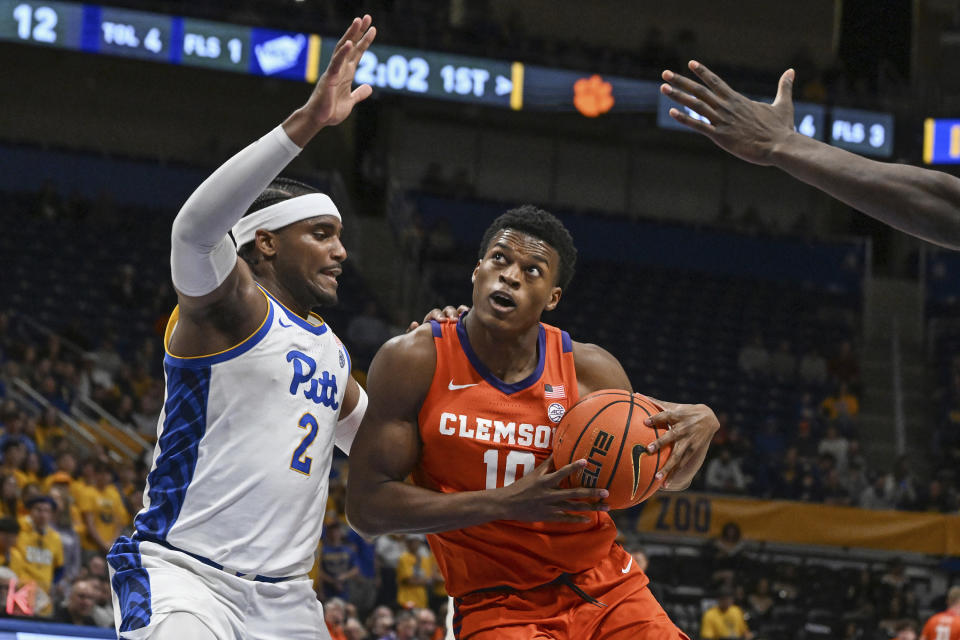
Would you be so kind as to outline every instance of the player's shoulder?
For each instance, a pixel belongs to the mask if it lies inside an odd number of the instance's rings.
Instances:
[[[395,388],[421,385],[424,379],[428,387],[433,374],[437,356],[433,330],[429,322],[409,332],[393,337],[381,346],[371,364],[368,384],[377,381],[383,376],[389,377],[391,386]],[[397,374],[403,372],[402,376]]]
[[[599,345],[572,341],[572,349],[577,378],[581,394],[589,393],[595,390],[617,388],[631,390],[631,385],[621,363],[608,351]]]
[[[418,359],[426,358],[435,358],[436,350],[434,342],[434,330],[430,323],[425,323],[412,330],[394,337],[384,343],[378,352],[378,357],[382,354],[391,357],[403,357],[412,358],[415,365]]]
[[[578,371],[591,371],[613,365],[620,366],[618,360],[608,351],[602,347],[596,344],[583,342],[571,341],[575,365]]]

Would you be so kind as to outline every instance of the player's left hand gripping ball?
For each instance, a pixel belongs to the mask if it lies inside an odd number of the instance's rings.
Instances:
[[[655,401],[659,404],[667,406],[666,410],[649,418],[644,422],[649,426],[655,426],[667,429],[666,433],[648,446],[648,451],[652,453],[661,448],[672,445],[673,451],[666,465],[658,473],[662,475],[664,489],[675,491],[686,489],[690,484],[703,463],[710,444],[720,425],[712,409],[705,405],[672,404]]]

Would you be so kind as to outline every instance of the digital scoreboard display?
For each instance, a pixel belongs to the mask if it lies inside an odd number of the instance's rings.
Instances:
[[[519,108],[519,93],[522,88],[522,66],[516,63],[374,44],[362,55],[355,76],[355,84],[367,84],[376,89],[442,99],[478,103],[505,108]],[[325,39],[321,46],[320,66],[324,68],[332,56],[337,39]]]
[[[829,140],[830,144],[864,155],[883,157],[890,157],[893,153],[894,119],[891,114],[835,107],[831,111],[831,119]]]
[[[310,34],[261,28],[251,28],[249,47],[252,51],[250,72],[258,75],[271,76],[296,80],[309,80],[307,71],[311,64],[309,59],[313,48],[314,61],[318,54],[316,42],[320,38],[313,38]]]
[[[960,164],[960,119],[937,119],[927,118],[924,123],[923,161],[927,164]]]
[[[167,61],[171,59],[171,46],[172,24],[171,18],[163,15],[110,7],[104,7],[90,12],[86,21],[85,45],[88,44],[90,22],[97,22],[97,51],[130,57]],[[98,14],[98,19],[91,20],[92,15]]]
[[[176,64],[307,81],[315,81],[320,39],[317,35],[260,28],[111,7],[55,1],[0,0],[0,40],[11,41]]]
[[[587,117],[597,117],[607,113],[650,112],[656,108],[659,83],[648,81],[603,75],[590,72],[582,72],[527,65],[524,75],[523,100],[525,107],[538,110],[576,111]]]
[[[249,71],[250,55],[251,28],[217,22],[187,18],[182,18],[182,45],[179,49],[179,61],[185,65],[211,68],[245,73]]]
[[[25,2],[21,0],[0,0],[0,40],[18,41],[31,44],[76,49],[81,49],[84,5],[59,2]]]
[[[0,0],[0,41],[52,47],[314,83],[330,59],[338,37],[321,38],[318,34],[254,27],[112,7],[55,0]],[[589,119],[611,114],[656,113],[659,127],[688,130],[668,116],[670,107],[682,108],[658,92],[660,81],[608,76],[588,71],[574,71],[447,53],[375,44],[361,58],[355,75],[356,84],[369,84],[377,91],[477,104],[499,108],[578,112]],[[799,102],[795,104],[795,128],[804,135],[866,155],[890,157],[893,150],[894,120],[891,114],[840,108],[827,109],[820,105]],[[956,121],[934,121],[928,126],[930,158],[927,162],[960,162],[960,129]]]

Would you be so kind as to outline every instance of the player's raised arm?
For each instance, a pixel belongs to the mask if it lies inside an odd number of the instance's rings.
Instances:
[[[569,512],[608,509],[599,503],[608,493],[602,489],[558,489],[563,479],[582,468],[585,461],[577,461],[553,472],[549,458],[532,472],[506,487],[487,490],[444,493],[413,485],[405,481],[417,466],[421,453],[418,414],[432,382],[437,357],[430,324],[388,341],[379,351],[370,367],[367,380],[369,404],[351,451],[346,510],[350,525],[364,535],[371,536],[394,532],[411,533],[435,533],[500,520],[585,522],[584,516]],[[586,498],[594,503],[575,502]]]
[[[189,332],[191,324],[210,324],[209,312],[215,309],[217,318],[227,318],[242,331],[245,324],[262,319],[266,303],[257,292],[249,269],[237,258],[236,249],[227,234],[257,197],[280,172],[322,128],[340,123],[349,115],[355,104],[370,96],[372,89],[366,84],[352,90],[352,82],[359,59],[377,34],[369,16],[355,19],[338,44],[327,67],[306,103],[287,118],[281,125],[231,158],[200,185],[183,206],[173,224],[171,258],[172,279],[179,297],[183,329]]]
[[[651,452],[662,446],[673,443],[673,450],[668,461],[660,472],[664,480],[663,489],[673,491],[679,491],[687,488],[703,464],[710,444],[720,425],[712,409],[703,404],[679,404],[650,398],[665,410],[646,420],[648,426],[656,426],[668,430],[649,447]],[[580,397],[602,389],[621,389],[632,391],[628,377],[619,361],[607,351],[597,345],[574,342],[573,345]]]
[[[709,123],[693,119],[679,109],[671,109],[670,114],[674,119],[709,138],[724,150],[751,163],[777,167],[794,177],[821,190],[872,217],[909,234],[952,249],[960,249],[960,180],[945,173],[906,165],[878,162],[804,136],[794,130],[792,94],[794,70],[787,70],[780,79],[776,98],[772,105],[753,101],[732,89],[720,78],[700,62],[690,61],[689,66],[701,83],[668,70],[664,71],[661,92],[676,102],[706,117]]]

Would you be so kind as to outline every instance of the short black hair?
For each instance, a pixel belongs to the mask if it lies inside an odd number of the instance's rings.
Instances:
[[[254,201],[243,215],[245,217],[265,208],[286,200],[312,193],[317,193],[318,189],[298,180],[285,177],[276,177]],[[241,258],[249,262],[253,257],[249,254],[255,242],[251,241],[239,247],[237,251]]]
[[[480,246],[479,257],[483,259],[495,234],[505,229],[512,229],[535,237],[545,242],[557,251],[560,260],[557,284],[565,290],[574,276],[577,253],[572,236],[560,220],[550,213],[531,204],[527,204],[507,211],[494,220],[484,233]]]

